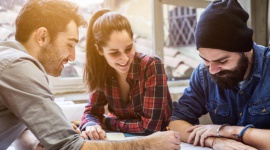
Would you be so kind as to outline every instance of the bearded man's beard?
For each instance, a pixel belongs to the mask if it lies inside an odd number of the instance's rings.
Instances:
[[[248,59],[244,54],[244,53],[239,54],[241,55],[236,67],[232,70],[222,70],[219,72],[215,74],[211,74],[212,79],[216,82],[219,88],[226,89],[230,89],[238,85],[239,83],[239,82],[243,81],[244,77],[248,67]],[[209,69],[209,66],[206,68]]]

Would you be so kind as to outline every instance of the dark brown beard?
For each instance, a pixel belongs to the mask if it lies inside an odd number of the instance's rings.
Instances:
[[[228,89],[230,89],[238,85],[239,83],[239,82],[243,81],[244,77],[248,67],[248,58],[243,54],[245,53],[241,53],[241,56],[237,64],[236,68],[235,68],[232,70],[223,70],[215,74],[211,74],[212,79],[216,82],[219,88]],[[209,69],[209,67],[206,68]]]

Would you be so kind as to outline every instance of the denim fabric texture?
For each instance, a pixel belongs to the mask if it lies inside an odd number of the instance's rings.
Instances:
[[[192,124],[199,124],[198,118],[205,114],[209,113],[212,121],[215,124],[226,124],[243,126],[249,124],[253,124],[257,128],[270,128],[270,55],[269,48],[258,45],[255,42],[253,46],[254,52],[254,60],[251,72],[247,80],[245,80],[241,86],[237,86],[232,89],[220,89],[217,85],[211,78],[209,71],[205,70],[204,64],[200,64],[194,71],[190,79],[190,84],[185,90],[182,97],[178,101],[173,103],[173,111],[171,121],[176,120],[184,120]]]

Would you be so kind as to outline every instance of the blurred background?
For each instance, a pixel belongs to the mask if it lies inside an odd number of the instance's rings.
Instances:
[[[164,62],[166,71],[169,81],[170,90],[174,99],[178,99],[182,91],[188,84],[188,80],[193,70],[201,62],[194,44],[195,43],[193,34],[201,13],[211,0],[130,0],[69,0],[78,4],[81,12],[87,21],[89,21],[93,12],[104,7],[121,13],[127,17],[131,23],[134,33],[134,41],[137,51],[145,53],[153,53],[159,56]],[[60,77],[50,77],[50,87],[55,94],[72,93],[85,92],[85,87],[82,80],[85,57],[85,38],[87,28],[79,28],[80,40],[76,48],[76,60],[66,65]],[[268,20],[268,8],[269,4],[268,0],[239,0],[242,6],[250,15],[248,25],[254,29],[254,41],[263,45],[268,45],[269,41]],[[25,0],[0,0],[0,41],[14,39],[14,33],[15,29],[14,24],[17,15]]]

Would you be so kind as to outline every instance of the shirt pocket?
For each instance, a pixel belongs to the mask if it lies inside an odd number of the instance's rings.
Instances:
[[[256,128],[270,128],[270,98],[264,98],[266,99],[257,100],[254,102],[249,104],[248,111],[250,116],[249,121],[249,123],[253,124]]]
[[[219,103],[215,102],[210,102],[206,104],[206,109],[207,109],[209,113],[213,123],[216,124],[223,124],[228,123],[229,119],[230,105],[228,104]]]

